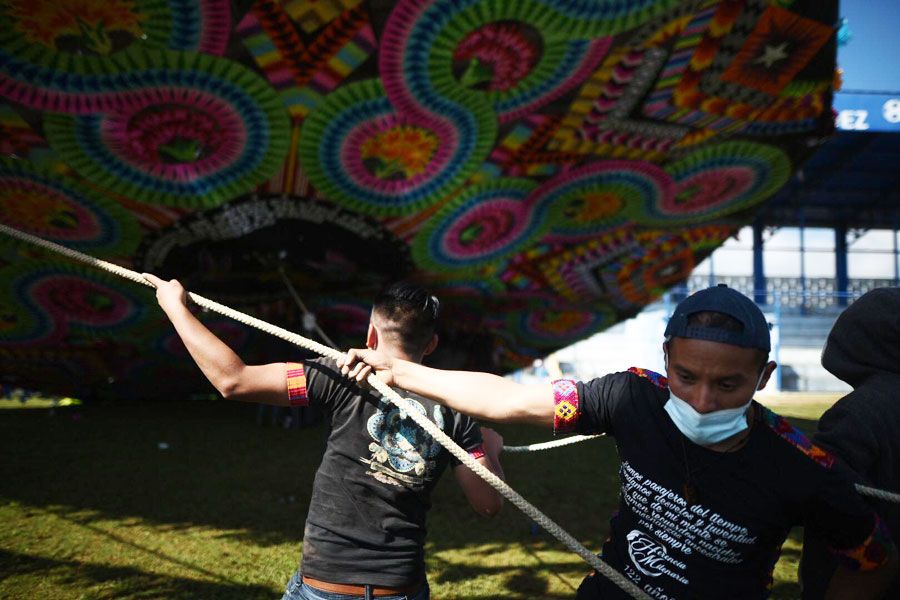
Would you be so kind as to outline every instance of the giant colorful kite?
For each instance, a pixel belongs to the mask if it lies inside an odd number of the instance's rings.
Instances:
[[[835,0],[256,0],[5,0],[0,9],[0,222],[133,269],[181,279],[192,290],[301,333],[304,322],[284,280],[292,284],[324,330],[343,347],[362,343],[371,296],[386,282],[405,277],[429,284],[443,300],[445,319],[439,364],[502,371],[523,365],[634,314],[688,275],[698,262],[744,224],[830,132],[837,4]],[[0,373],[7,383],[84,396],[101,389],[155,397],[205,388],[147,290],[4,238],[0,243]],[[219,318],[209,324],[247,358],[273,359],[263,337]]]

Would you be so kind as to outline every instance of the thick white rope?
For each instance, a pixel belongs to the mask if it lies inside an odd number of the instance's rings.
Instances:
[[[603,433],[599,435],[578,435],[552,441],[520,446],[504,446],[504,452],[521,453],[546,450],[587,441],[598,437],[602,437]],[[860,484],[855,484],[856,491],[862,495],[873,497],[885,501],[896,503],[900,503],[900,493],[893,492]]]
[[[878,499],[896,503],[900,503],[900,493],[896,493],[885,490],[862,485],[860,484],[856,484],[856,489],[860,494],[873,497]]]
[[[446,434],[374,374],[370,374],[366,381],[427,432],[454,456],[493,487],[513,504],[590,565],[633,597],[646,600],[651,598],[632,582],[602,560],[493,473],[475,460]],[[321,344],[188,291],[187,296],[197,305],[229,317],[323,356],[337,360],[346,354]],[[149,287],[154,287],[138,273],[111,263],[92,257],[4,225],[0,222],[0,231],[12,237],[53,251]]]
[[[603,435],[576,435],[573,436],[551,441],[518,446],[503,446],[503,452],[521,453],[539,451],[560,447],[577,443],[600,437]]]

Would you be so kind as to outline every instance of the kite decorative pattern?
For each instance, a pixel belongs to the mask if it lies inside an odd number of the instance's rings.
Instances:
[[[219,58],[198,54],[161,52],[144,56],[143,71],[133,74],[144,81],[141,88],[117,94],[116,107],[107,112],[84,115],[48,114],[43,124],[51,145],[72,168],[82,176],[124,196],[147,202],[197,208],[217,204],[250,190],[265,179],[284,159],[288,144],[286,116],[274,92],[259,77],[241,65]]]
[[[316,331],[284,281],[290,283],[321,328],[342,346],[363,342],[372,296],[389,281],[406,278],[426,284],[440,297],[445,320],[435,361],[454,368],[510,370],[627,318],[685,278],[708,254],[750,221],[830,132],[837,2],[806,3],[757,0],[263,0],[57,0],[11,0],[0,5],[0,223],[130,267],[180,279],[198,292],[302,332]],[[136,382],[167,372],[187,390],[205,390],[145,291],[66,264],[11,240],[0,240],[0,275],[7,284],[0,295],[0,370],[29,385],[65,392],[75,372],[94,385],[115,377],[130,395],[151,393]],[[217,329],[250,357],[269,360],[263,338],[220,323]]]
[[[163,1],[141,0],[102,0],[47,2],[34,2],[30,0],[11,0],[0,7],[0,76],[0,95],[34,109],[81,114],[106,108],[115,103],[114,92],[126,92],[141,84],[134,77],[134,51],[165,49],[220,55],[224,52],[230,35],[231,21],[230,3],[226,0],[173,0]]]
[[[3,276],[8,277],[9,285],[1,300],[5,307],[16,306],[15,312],[6,315],[0,333],[0,345],[7,346],[25,343],[36,346],[89,347],[105,337],[114,336],[138,323],[153,308],[147,304],[153,296],[102,273],[98,274],[80,266],[74,267],[67,264],[45,262],[38,267],[25,263],[6,268]]]
[[[64,178],[32,167],[24,161],[0,158],[0,221],[19,230],[83,251],[100,255],[129,254],[135,249],[140,238],[139,226],[133,215],[117,203],[70,178]]]

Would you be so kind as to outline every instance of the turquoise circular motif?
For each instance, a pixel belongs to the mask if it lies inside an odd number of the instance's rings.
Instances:
[[[91,3],[10,0],[0,4],[0,64],[5,65],[0,80],[0,95],[33,109],[82,114],[105,110],[116,104],[115,95],[128,90],[134,83],[129,73],[140,66],[140,50],[161,50],[196,51],[220,56],[225,50],[231,27],[231,4],[226,0],[139,0],[129,1],[119,0]]]
[[[560,241],[579,241],[634,221],[639,222],[644,219],[646,205],[672,195],[672,182],[670,176],[651,163],[639,161],[612,160],[594,163],[562,174],[546,182],[534,192],[532,202],[549,206],[550,232]]]
[[[644,222],[661,226],[678,225],[688,223],[699,223],[740,211],[760,203],[776,192],[789,178],[791,171],[791,162],[783,151],[771,145],[741,141],[731,141],[702,148],[667,166],[665,170],[675,179],[673,193],[668,196],[662,196],[648,204],[648,215]]]
[[[507,325],[521,344],[537,348],[556,348],[565,346],[612,325],[615,321],[615,313],[608,305],[600,304],[589,309],[555,308],[542,308],[511,313],[507,318]]]
[[[115,335],[139,322],[146,314],[153,301],[152,293],[120,282],[105,274],[65,263],[41,263],[27,262],[14,265],[3,270],[4,277],[9,283],[4,296],[0,298],[0,345],[25,343],[37,345],[70,346],[91,346],[98,336]]]
[[[117,106],[106,113],[78,116],[48,114],[45,118],[45,130],[51,145],[67,163],[86,179],[126,196],[148,202],[195,208],[211,207],[250,190],[267,179],[280,167],[287,152],[289,125],[285,109],[271,87],[257,75],[237,63],[205,55],[159,52],[145,57],[157,67],[132,74],[141,83],[134,90],[117,96]]]
[[[409,214],[434,203],[467,179],[484,160],[496,136],[496,122],[493,115],[480,112],[470,113],[458,124],[449,120],[422,114],[397,111],[388,100],[380,83],[376,79],[348,85],[329,95],[321,106],[306,119],[302,128],[299,152],[301,164],[313,184],[333,201],[367,214],[386,216]]]
[[[130,212],[114,201],[80,184],[75,180],[39,170],[24,161],[0,158],[0,221],[7,225],[45,239],[76,249],[102,255],[129,255],[139,243],[140,230],[137,221]]]
[[[529,180],[503,179],[470,187],[462,192],[428,221],[412,242],[413,257],[421,266],[438,270],[474,270],[501,260],[524,248],[542,234],[546,223],[544,206],[528,204],[526,198],[536,185]]]

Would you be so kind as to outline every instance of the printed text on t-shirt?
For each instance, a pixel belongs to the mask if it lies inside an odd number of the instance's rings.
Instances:
[[[742,563],[742,553],[734,546],[755,544],[757,540],[746,528],[728,520],[700,504],[689,505],[682,496],[644,476],[625,461],[621,465],[622,494],[627,505],[637,517],[640,524],[667,546],[688,556],[696,552],[714,560],[730,564]]]

